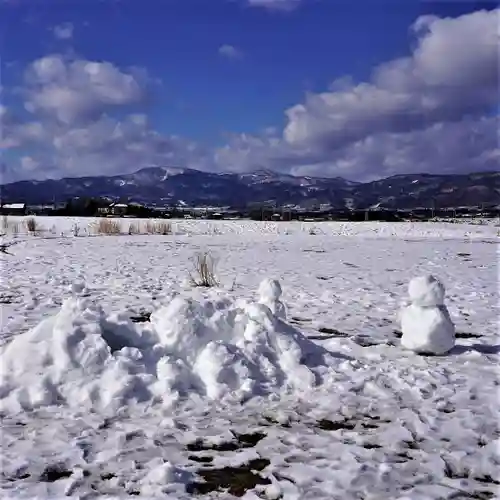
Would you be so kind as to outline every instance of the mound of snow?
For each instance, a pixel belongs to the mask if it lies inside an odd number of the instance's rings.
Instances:
[[[256,395],[264,395],[274,392],[307,391],[321,382],[325,364],[332,366],[337,360],[327,351],[310,341],[297,330],[275,317],[265,305],[227,300],[198,302],[194,300],[177,297],[167,306],[153,312],[150,323],[134,324],[125,316],[107,316],[100,307],[81,297],[73,297],[66,300],[59,312],[0,348],[0,407],[13,411],[57,404],[112,411],[132,402],[145,402],[169,404],[192,395],[212,399],[230,398],[241,401]]]
[[[448,352],[455,346],[455,328],[448,311],[444,304],[445,290],[444,285],[432,276],[425,276],[412,279],[408,287],[411,304],[403,308],[400,314],[402,333],[401,343],[404,348],[420,353],[441,355]]]

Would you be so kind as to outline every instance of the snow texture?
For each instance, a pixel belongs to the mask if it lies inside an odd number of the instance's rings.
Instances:
[[[20,219],[17,237],[11,229],[2,240],[18,242],[0,257],[0,341],[2,357],[0,492],[1,499],[193,499],[190,489],[206,469],[215,474],[259,461],[261,472],[253,470],[264,483],[248,487],[243,498],[298,500],[449,500],[498,498],[499,430],[499,379],[498,220],[487,224],[407,223],[280,222],[172,220],[172,235],[127,235],[128,221],[120,219],[125,235],[97,237],[92,230],[94,219],[38,218],[45,231],[36,236],[27,234]],[[446,305],[456,329],[456,345],[446,356],[419,356],[401,346],[398,316],[411,276],[438,276],[447,287]],[[195,255],[206,250],[219,259],[219,288],[194,288],[185,284]],[[259,284],[265,276],[280,277],[289,325],[260,304]],[[222,485],[196,498],[235,499]],[[207,389],[227,395],[216,399],[207,396]],[[259,352],[268,361],[250,364]],[[316,379],[312,388],[303,373]],[[248,378],[240,369],[256,370]],[[236,364],[222,365],[232,355]],[[72,229],[77,223],[81,229],[77,237]],[[289,378],[292,366],[300,370]],[[179,339],[181,330],[190,334]]]
[[[413,278],[410,282],[408,288],[411,304],[403,309],[400,316],[401,320],[402,336],[401,343],[403,347],[421,354],[427,354],[442,355],[452,350],[455,345],[455,327],[444,303],[445,289],[444,285],[431,275]]]

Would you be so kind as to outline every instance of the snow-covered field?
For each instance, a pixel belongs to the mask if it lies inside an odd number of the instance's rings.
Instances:
[[[86,219],[41,218],[45,230],[37,236],[10,233],[3,239],[19,241],[1,259],[0,409],[2,417],[1,498],[190,498],[194,495],[216,498],[309,499],[495,499],[500,462],[499,433],[498,229],[494,224],[474,225],[435,223],[265,223],[245,221],[172,221],[173,235],[95,236]],[[445,356],[419,356],[400,347],[398,311],[406,296],[409,279],[422,274],[433,274],[447,286],[446,304],[457,329],[457,346]],[[219,288],[193,288],[189,281],[195,254],[206,251],[218,259]],[[288,321],[282,322],[257,303],[257,286],[266,277],[280,280]],[[81,227],[80,236],[72,236],[75,222]],[[130,221],[122,221],[125,233]]]

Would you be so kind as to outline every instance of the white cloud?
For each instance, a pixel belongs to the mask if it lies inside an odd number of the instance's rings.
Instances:
[[[223,168],[243,170],[265,167],[299,174],[343,176],[354,179],[367,179],[407,172],[428,171],[448,173],[495,169],[499,141],[497,118],[486,118],[497,104],[499,83],[497,12],[480,11],[454,19],[419,18],[412,27],[418,42],[410,57],[390,61],[376,68],[370,82],[355,83],[349,78],[342,78],[332,84],[329,91],[318,94],[308,93],[304,102],[286,110],[287,122],[282,134],[264,134],[254,137],[242,134],[215,152],[216,163]]]
[[[2,148],[17,150],[18,161],[10,160],[7,171],[10,180],[27,177],[69,176],[125,173],[152,164],[172,164],[205,170],[245,171],[266,168],[303,175],[334,176],[365,180],[402,173],[423,171],[448,173],[498,169],[499,152],[498,118],[490,115],[497,105],[498,92],[497,12],[480,11],[454,19],[420,17],[412,27],[412,33],[416,38],[415,48],[409,57],[386,62],[375,69],[370,81],[357,83],[348,78],[336,80],[325,93],[308,93],[305,100],[285,111],[287,122],[283,130],[269,127],[258,135],[241,134],[230,137],[225,146],[212,149],[182,138],[161,134],[152,127],[143,107],[153,81],[145,71],[119,68],[111,63],[67,58],[57,54],[41,58],[29,65],[18,93],[29,113],[18,115],[5,106],[0,107],[2,126]]]
[[[63,40],[67,40],[73,38],[74,28],[73,24],[68,22],[61,24],[54,27],[53,30],[54,36],[58,39]]]
[[[219,55],[220,55],[229,59],[239,59],[243,58],[243,54],[241,50],[232,45],[225,44],[225,45],[220,46],[218,50]]]
[[[376,68],[370,82],[346,85],[344,81],[339,90],[308,95],[305,102],[292,107],[286,111],[288,123],[284,131],[284,139],[291,145],[313,145],[333,149],[361,140],[377,132],[405,132],[425,127],[441,121],[455,121],[468,114],[485,112],[494,105],[498,98],[499,73],[498,68],[498,53],[497,12],[481,11],[454,19],[441,19],[426,16],[417,20],[413,27],[418,36],[418,43],[411,57],[391,61]]]
[[[148,83],[148,76],[135,73],[122,71],[109,62],[100,62],[77,59],[69,60],[58,54],[41,58],[33,62],[27,70],[25,86],[23,90],[25,97],[25,109],[32,113],[41,113],[68,124],[95,117],[108,107],[142,103],[146,96],[144,85]]]

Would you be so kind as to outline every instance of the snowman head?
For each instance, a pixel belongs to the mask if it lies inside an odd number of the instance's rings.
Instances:
[[[408,287],[409,298],[414,305],[425,307],[439,306],[444,304],[445,288],[441,282],[432,275],[426,275],[424,276],[416,277],[411,280]]]
[[[279,300],[282,294],[282,289],[280,284],[278,280],[270,279],[268,278],[263,280],[260,284],[258,289],[258,293],[260,296],[261,300],[266,300],[275,301]]]

